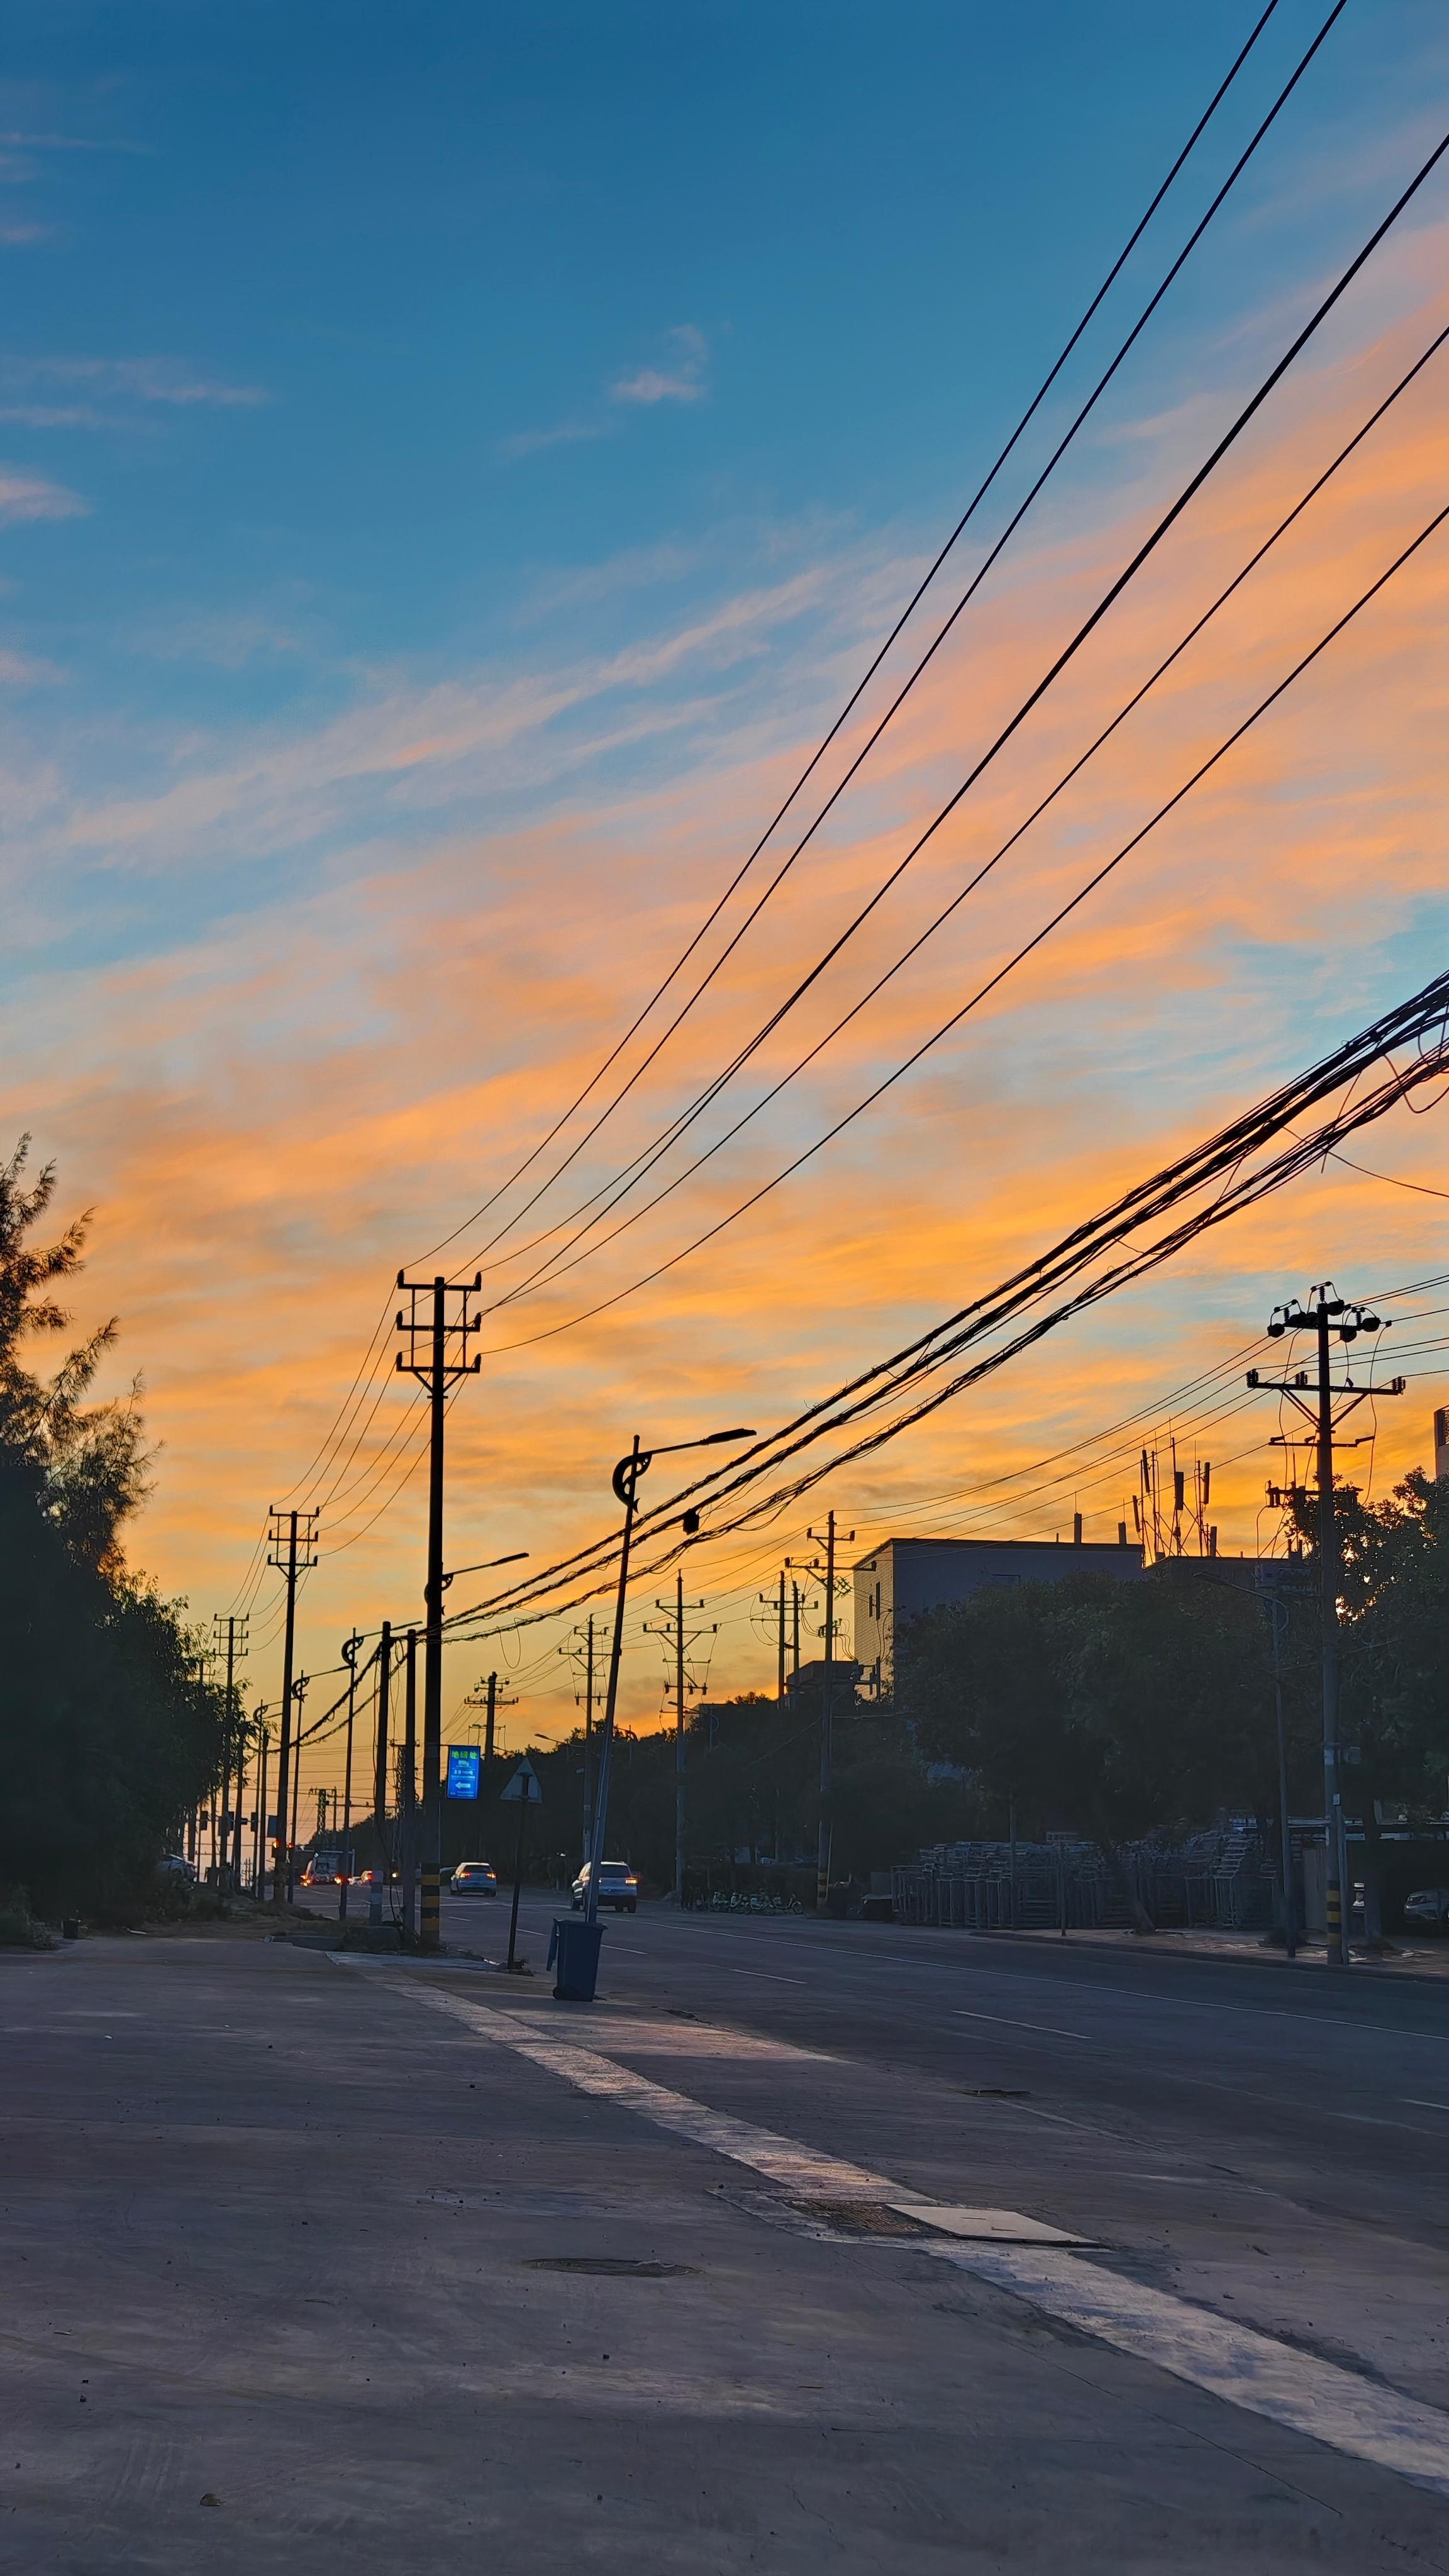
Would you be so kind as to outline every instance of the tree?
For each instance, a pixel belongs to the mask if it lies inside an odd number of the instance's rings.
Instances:
[[[224,1723],[223,1694],[196,1678],[197,1645],[180,1612],[125,1567],[119,1533],[147,1492],[147,1461],[137,1387],[121,1402],[87,1403],[99,1365],[117,1337],[113,1320],[68,1352],[49,1379],[26,1365],[31,1339],[64,1333],[70,1320],[53,1291],[81,1266],[87,1232],[84,1216],[47,1246],[29,1240],[55,1195],[53,1166],[27,1187],[28,1139],[24,1139],[0,1172],[0,1775],[0,1880],[24,1884],[44,1909],[118,1902],[142,1888],[184,1813],[219,1777]]]
[[[1375,1941],[1381,1920],[1383,1861],[1378,1810],[1386,1804],[1404,1805],[1412,1822],[1428,1823],[1444,1814],[1449,1781],[1449,1489],[1415,1469],[1382,1503],[1368,1503],[1352,1485],[1336,1489],[1335,1508],[1341,1560],[1339,1741],[1354,1757],[1342,1770],[1346,1812],[1361,1821],[1365,1840],[1366,1934]],[[1312,1611],[1299,1624],[1298,1663],[1317,1708],[1317,1495],[1299,1493],[1294,1514],[1304,1549],[1303,1583]]]
[[[994,1587],[912,1622],[901,1643],[902,1701],[926,1753],[964,1768],[996,1806],[1016,1805],[1028,1829],[1067,1825],[1097,1843],[1140,1929],[1151,1925],[1127,1877],[1121,1846],[1142,1837],[1178,1835],[1228,1803],[1272,1808],[1275,1746],[1266,1622],[1254,1596],[1197,1568],[1166,1565],[1134,1584],[1075,1574],[1055,1583]]]

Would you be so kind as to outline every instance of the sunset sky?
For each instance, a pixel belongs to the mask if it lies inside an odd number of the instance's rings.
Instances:
[[[946,1042],[762,1204],[640,1289],[870,1092],[1162,804],[1449,501],[1449,342],[1077,782],[876,1001],[765,1102],[1082,752],[1449,322],[1449,156],[1080,657],[826,973],[619,1214],[639,1220],[557,1277],[530,1282],[584,1207],[734,1057],[954,791],[1449,127],[1449,22],[1437,0],[1352,0],[1092,418],[876,751],[674,1039],[558,1180],[582,1116],[486,1216],[477,1216],[597,1070],[747,857],[1061,347],[1262,10],[1070,1],[472,6],[47,4],[12,19],[0,118],[0,698],[5,879],[3,1133],[59,1164],[62,1211],[95,1210],[78,1320],[122,1319],[112,1393],[139,1371],[157,1459],[132,1557],[199,1617],[250,1608],[252,1698],[277,1699],[277,1578],[253,1564],[270,1503],[317,1505],[323,1536],[299,1632],[315,1712],[348,1627],[421,1617],[424,1500],[402,1382],[385,1378],[332,1438],[401,1263],[484,1268],[484,1366],[450,1415],[449,1563],[527,1548],[540,1566],[608,1525],[610,1466],[630,1441],[777,1422],[946,1313],[1448,964],[1447,525],[1107,885]],[[1143,1437],[1211,1456],[1221,1546],[1268,1544],[1273,1409],[1245,1398],[1241,1357],[1277,1301],[1325,1276],[1374,1297],[1446,1274],[1444,1120],[1424,1093],[1325,1167],[772,1522],[691,1556],[711,1692],[774,1685],[760,1594],[832,1504],[859,1545],[899,1529],[1114,1536]],[[1330,10],[1281,0],[1237,83],[1004,475],[791,819],[802,829],[971,575]],[[1358,1459],[1378,1491],[1430,1452],[1430,1414],[1449,1392],[1449,1278],[1388,1305],[1408,1389]],[[493,1664],[507,1679],[515,1744],[573,1722],[568,1618],[449,1647],[445,1710]],[[625,1713],[655,1723],[665,1667],[642,1592],[630,1617]],[[783,826],[695,964],[711,963],[796,836]],[[758,1102],[758,1116],[655,1209],[644,1204]],[[1217,1369],[1229,1414],[1176,1391]],[[632,1071],[666,1020],[656,1012],[614,1072]]]

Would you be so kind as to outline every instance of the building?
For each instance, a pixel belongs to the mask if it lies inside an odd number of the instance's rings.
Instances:
[[[1118,1580],[1139,1580],[1144,1570],[1141,1546],[1134,1542],[1060,1544],[1042,1541],[892,1538],[883,1542],[852,1568],[854,1592],[854,1653],[867,1687],[880,1691],[891,1688],[895,1635],[913,1616],[967,1599],[987,1586],[1059,1580],[1070,1574],[1094,1573]]]
[[[1449,1481],[1449,1408],[1439,1408],[1434,1411],[1433,1422],[1435,1464],[1434,1473],[1437,1481]]]

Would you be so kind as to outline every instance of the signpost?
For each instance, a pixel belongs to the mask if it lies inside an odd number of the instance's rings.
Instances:
[[[446,1794],[449,1800],[478,1800],[480,1793],[480,1778],[481,1758],[478,1746],[459,1747],[449,1746],[447,1757],[447,1783]]]
[[[541,1785],[526,1755],[502,1792],[501,1803],[518,1803],[519,1814],[507,1968],[511,1972],[515,1966],[516,1938],[527,1817],[530,1806],[542,1806]]]

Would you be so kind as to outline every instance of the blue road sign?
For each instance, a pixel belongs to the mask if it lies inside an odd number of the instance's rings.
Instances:
[[[450,1747],[448,1751],[447,1780],[447,1795],[449,1799],[478,1799],[480,1792],[480,1751],[478,1747]]]

